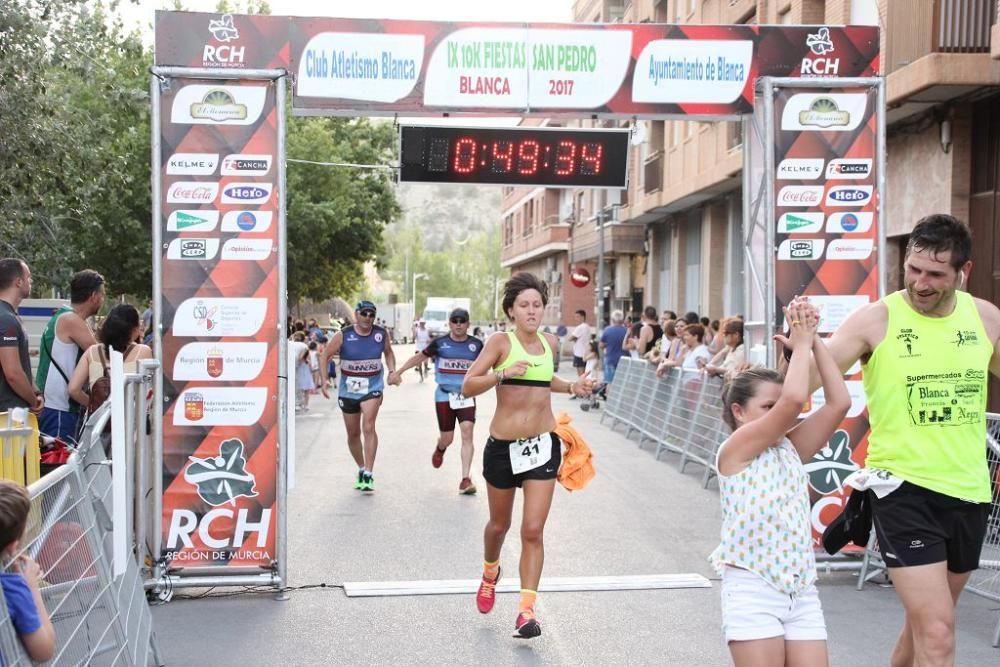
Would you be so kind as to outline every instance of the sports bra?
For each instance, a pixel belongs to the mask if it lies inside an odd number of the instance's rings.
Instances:
[[[538,355],[528,354],[518,339],[514,331],[508,331],[507,334],[511,347],[509,354],[494,370],[501,371],[512,366],[519,361],[528,361],[530,365],[523,375],[505,380],[503,384],[549,387],[554,373],[553,353],[543,333],[536,333],[543,344],[543,353]]]

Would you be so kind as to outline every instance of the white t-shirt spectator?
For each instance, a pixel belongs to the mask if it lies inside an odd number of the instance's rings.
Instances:
[[[698,359],[703,359],[705,363],[711,360],[713,356],[706,345],[702,344],[697,347],[686,354],[682,363],[682,369],[689,370],[699,370]]]
[[[591,329],[590,325],[584,322],[574,328],[572,335],[575,339],[573,346],[573,356],[582,358],[586,356],[589,348]]]

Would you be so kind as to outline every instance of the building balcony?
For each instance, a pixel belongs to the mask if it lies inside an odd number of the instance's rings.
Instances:
[[[506,268],[518,265],[527,261],[567,251],[570,232],[569,225],[556,222],[557,217],[553,217],[551,223],[534,229],[530,235],[526,236],[517,235],[513,238],[511,243],[503,247],[501,251],[501,265]]]
[[[641,224],[621,223],[606,223],[604,227],[604,256],[621,255],[640,255],[644,253],[643,246],[645,239],[645,226]],[[598,258],[600,246],[599,228],[592,223],[574,228],[570,252],[570,259],[571,263],[583,262]]]
[[[882,32],[882,69],[887,78],[888,123],[893,123],[937,105],[965,95],[982,87],[1000,85],[1000,64],[993,61],[993,55],[1000,56],[997,22],[998,0],[921,0],[913,2],[886,2],[886,28]]]

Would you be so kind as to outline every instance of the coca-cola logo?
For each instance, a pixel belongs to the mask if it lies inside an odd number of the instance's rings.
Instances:
[[[167,203],[210,203],[214,201],[218,193],[218,183],[187,182],[176,182],[168,189],[167,198]]]
[[[777,205],[780,207],[805,207],[816,206],[820,204],[823,194],[823,186],[787,186],[780,189],[777,199]]]

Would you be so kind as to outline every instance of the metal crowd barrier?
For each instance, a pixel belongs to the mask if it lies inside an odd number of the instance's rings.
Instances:
[[[659,459],[664,450],[680,455],[678,465],[682,473],[690,462],[704,466],[702,483],[705,488],[713,476],[717,476],[716,455],[719,447],[728,435],[728,430],[721,418],[721,379],[709,377],[697,371],[673,369],[661,379],[656,377],[654,366],[646,361],[623,357],[618,364],[601,420],[610,419],[612,430],[622,424],[626,426],[626,438],[637,432],[640,446],[648,440],[656,444],[655,457]]]
[[[42,571],[41,594],[55,631],[56,647],[51,665],[139,665],[160,664],[152,626],[152,616],[147,603],[138,564],[130,558],[123,574],[113,574],[111,545],[112,521],[106,505],[111,485],[110,463],[104,455],[103,428],[110,417],[110,404],[106,405],[88,421],[78,450],[70,458],[69,462],[29,486],[32,508],[17,556],[25,554],[37,561]],[[12,625],[4,602],[0,608],[0,647],[5,665],[32,665]]]

